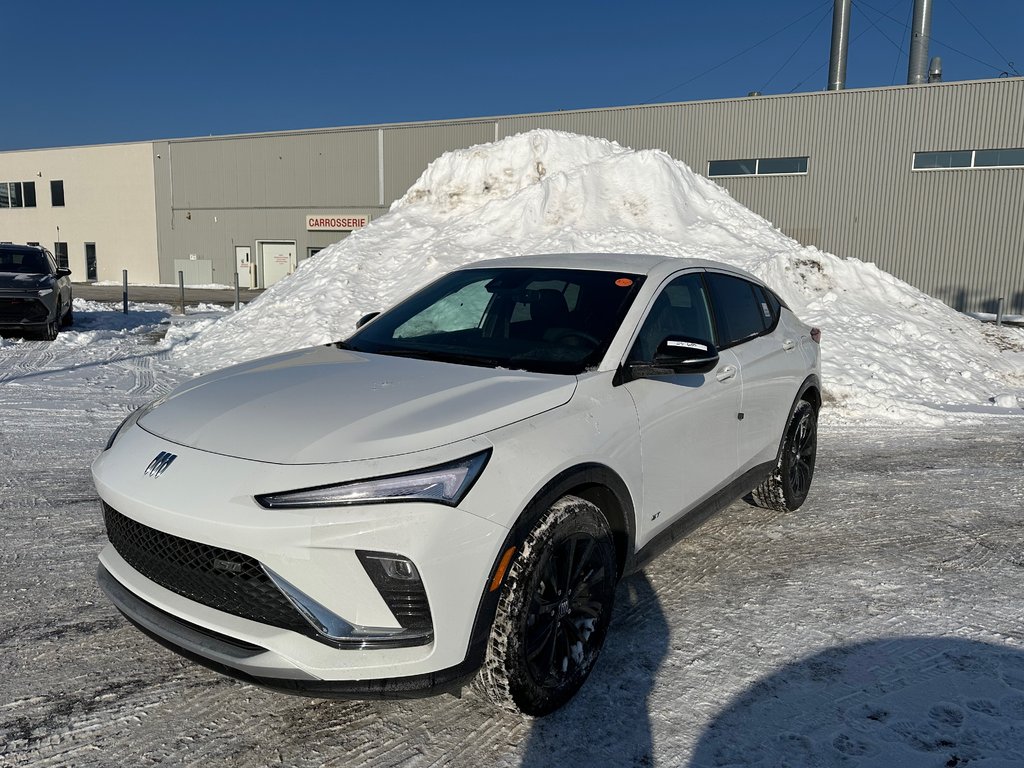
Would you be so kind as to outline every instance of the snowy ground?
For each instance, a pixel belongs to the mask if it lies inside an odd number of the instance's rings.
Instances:
[[[868,264],[802,247],[670,156],[552,131],[537,131],[441,156],[387,215],[318,255],[235,315],[210,305],[170,321],[166,305],[134,305],[126,316],[113,306],[75,300],[76,327],[50,343],[0,339],[0,766],[262,765],[315,766],[870,766],[889,767],[1024,766],[1024,359],[1024,328],[983,326]],[[541,722],[495,712],[474,694],[406,702],[333,702],[276,695],[215,675],[164,650],[126,624],[95,586],[96,557],[105,539],[88,466],[122,416],[201,370],[346,336],[361,313],[382,308],[442,271],[485,256],[593,250],[714,258],[751,270],[775,288],[803,319],[821,327],[826,396],[817,473],[808,503],[796,514],[771,513],[737,503],[620,587],[615,621],[596,672],[573,703]]]
[[[53,343],[0,341],[0,766],[228,765],[233,766],[520,766],[613,765],[702,766],[1024,766],[1024,618],[1020,587],[1024,569],[1024,415],[946,416],[944,426],[853,424],[827,410],[816,481],[808,502],[797,514],[779,514],[736,504],[619,588],[616,621],[595,674],[575,701],[545,721],[531,721],[494,711],[474,694],[406,702],[338,702],[287,697],[223,678],[167,652],[130,627],[100,593],[93,577],[104,534],[87,467],[112,428],[130,410],[190,375],[169,353],[216,311],[181,320],[161,339],[170,308],[138,305],[125,317],[111,305],[78,303],[75,329]]]

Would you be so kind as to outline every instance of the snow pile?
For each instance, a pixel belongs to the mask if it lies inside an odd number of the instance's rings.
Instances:
[[[1024,334],[986,327],[871,265],[804,247],[731,198],[726,191],[661,151],[632,151],[609,141],[547,130],[540,130],[445,154],[433,163],[388,214],[319,254],[242,311],[213,324],[174,352],[179,360],[195,370],[207,370],[256,357],[347,337],[362,313],[385,308],[433,278],[457,266],[483,258],[530,253],[587,252],[645,253],[719,260],[751,271],[777,290],[801,318],[822,328],[823,373],[829,396],[850,416],[870,412],[927,419],[935,407],[995,410],[1024,389]]]

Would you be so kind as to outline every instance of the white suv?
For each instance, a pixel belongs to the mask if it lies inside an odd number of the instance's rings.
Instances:
[[[815,462],[817,413],[821,400],[818,332],[799,321],[770,289],[748,273],[709,261],[634,255],[580,254],[513,258],[474,263],[437,280],[360,328],[344,342],[269,357],[194,379],[128,417],[92,466],[110,541],[100,555],[99,583],[129,620],[161,642],[217,670],[279,690],[330,697],[403,697],[457,689],[478,674],[480,686],[501,705],[539,716],[560,707],[580,688],[595,663],[609,624],[616,582],[720,509],[746,493],[761,506],[796,510],[808,494]]]

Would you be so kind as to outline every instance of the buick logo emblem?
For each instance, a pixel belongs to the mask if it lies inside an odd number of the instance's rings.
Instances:
[[[144,473],[147,476],[157,478],[161,476],[174,461],[177,457],[176,455],[168,452],[162,451],[150,462]]]

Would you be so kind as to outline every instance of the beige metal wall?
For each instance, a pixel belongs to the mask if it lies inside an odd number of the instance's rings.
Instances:
[[[705,175],[709,160],[793,156],[809,156],[808,175],[716,178],[735,198],[802,242],[840,255],[870,261],[961,310],[994,311],[997,297],[1005,297],[1007,310],[1024,313],[1024,168],[912,171],[914,151],[1024,147],[1024,78],[866,89],[498,118],[501,137],[543,126],[607,138],[635,148],[661,148]]]
[[[35,181],[37,203],[35,208],[0,208],[0,240],[19,242],[38,242],[52,251],[58,238],[68,244],[68,255],[73,281],[86,280],[85,243],[95,243],[98,279],[121,281],[121,269],[129,269],[132,281],[143,283],[158,280],[156,212],[152,157],[149,143],[67,148],[0,152],[0,181]],[[50,180],[63,180],[66,204],[62,207],[51,206]]]
[[[258,239],[295,239],[300,260],[308,249],[341,239],[341,233],[306,233],[304,215],[326,211],[381,215],[439,154],[536,128],[550,128],[608,138],[635,149],[660,148],[705,174],[709,160],[808,155],[808,174],[715,179],[739,200],[805,244],[874,263],[962,310],[994,310],[997,297],[1006,298],[1006,310],[1024,314],[1024,168],[912,171],[914,151],[1024,147],[1024,79],[1018,78],[590,110],[465,120],[183,140],[153,144],[162,278],[173,282],[173,258],[212,258],[217,281],[230,282],[234,244],[252,244]]]

